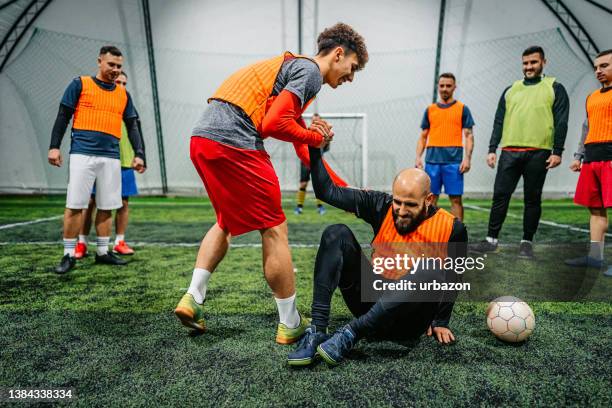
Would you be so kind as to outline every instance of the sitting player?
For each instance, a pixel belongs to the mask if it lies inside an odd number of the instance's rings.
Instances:
[[[434,334],[439,342],[446,344],[454,341],[454,336],[448,326],[453,306],[453,301],[441,302],[397,301],[384,295],[376,302],[365,302],[361,290],[361,272],[364,268],[371,272],[372,267],[352,231],[345,225],[338,224],[330,226],[324,231],[315,262],[312,310],[312,323],[306,330],[295,351],[288,356],[289,365],[306,365],[312,363],[317,352],[328,364],[335,365],[342,361],[361,337],[409,340],[419,338],[425,331],[429,335]],[[319,150],[310,148],[311,167],[313,186],[317,197],[335,207],[354,213],[372,226],[375,234],[373,244],[392,243],[441,243],[458,242],[454,256],[464,256],[467,251],[467,231],[461,222],[448,212],[433,205],[433,195],[430,191],[430,180],[426,173],[419,169],[407,169],[398,174],[393,184],[393,195],[375,191],[366,191],[335,186],[322,163]],[[340,288],[344,300],[355,318],[330,337],[327,333],[332,295],[336,288]]]

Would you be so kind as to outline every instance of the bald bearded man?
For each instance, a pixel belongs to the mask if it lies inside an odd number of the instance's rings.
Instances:
[[[316,353],[330,365],[336,365],[346,357],[359,339],[365,337],[376,340],[415,340],[425,333],[429,336],[434,335],[437,341],[444,344],[452,343],[455,338],[448,326],[456,296],[445,297],[439,301],[417,301],[405,297],[415,294],[384,293],[376,302],[369,301],[362,291],[362,276],[367,279],[375,276],[370,258],[366,256],[352,231],[345,224],[336,224],[326,228],[322,236],[315,263],[312,311],[312,323],[306,330],[295,351],[288,356],[288,364],[295,366],[308,365],[315,361]],[[372,226],[374,234],[372,243],[375,253],[377,245],[393,243],[444,243],[448,246],[447,257],[467,257],[467,232],[462,222],[448,212],[433,205],[434,197],[430,190],[430,180],[427,174],[419,169],[407,169],[397,174],[392,187],[392,195],[383,192],[360,190],[336,186],[322,163],[320,149],[309,148],[313,187],[317,198],[337,208],[351,212]],[[338,287],[354,319],[331,336],[327,335],[332,295]],[[420,278],[427,280],[432,277],[426,274]]]

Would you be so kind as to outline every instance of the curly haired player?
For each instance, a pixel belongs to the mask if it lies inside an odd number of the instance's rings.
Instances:
[[[369,59],[364,39],[348,25],[339,23],[321,32],[318,38],[318,54],[311,58],[286,52],[276,57],[242,68],[227,78],[208,101],[209,105],[195,125],[191,142],[191,158],[203,182],[216,213],[217,221],[206,234],[199,249],[190,285],[174,312],[185,326],[201,331],[206,330],[203,309],[209,278],[226,254],[232,237],[256,230],[261,234],[264,275],[276,299],[280,320],[275,341],[282,344],[294,343],[302,335],[308,323],[296,310],[295,280],[288,241],[287,223],[282,208],[279,182],[264,146],[264,138],[271,137],[293,143],[300,159],[309,166],[308,146],[324,147],[334,135],[326,121],[316,121],[307,129],[302,117],[304,111],[325,83],[334,89],[346,82],[351,82],[356,72],[364,67]]]

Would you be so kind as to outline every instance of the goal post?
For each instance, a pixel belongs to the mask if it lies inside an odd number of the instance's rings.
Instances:
[[[330,151],[327,155],[330,163],[336,162],[340,176],[347,177],[347,173],[343,174],[342,170],[348,168],[352,164],[354,169],[355,163],[344,163],[350,159],[350,154],[342,157],[336,158],[334,154],[334,147],[338,145],[342,146],[344,151],[350,150],[350,142],[347,143],[349,137],[353,143],[354,150],[359,152],[360,163],[359,176],[360,180],[356,180],[355,174],[352,176],[353,180],[347,180],[349,184],[356,183],[354,186],[364,188],[368,186],[368,152],[367,113],[331,113],[324,112],[318,113],[321,118],[330,122],[333,127],[335,135],[330,147]],[[307,113],[303,115],[305,120],[312,120],[313,113]]]

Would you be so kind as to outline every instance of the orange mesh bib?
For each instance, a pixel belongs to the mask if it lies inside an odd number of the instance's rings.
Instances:
[[[401,255],[406,254],[412,257],[446,258],[447,254],[447,245],[451,234],[455,217],[453,215],[441,208],[431,217],[422,222],[413,232],[405,235],[400,235],[395,228],[392,211],[392,206],[390,206],[382,225],[378,233],[372,243],[373,250],[372,259],[380,257],[387,258],[395,257],[397,254]],[[384,272],[382,276],[388,279],[398,279],[406,274],[407,271],[388,270]]]
[[[435,103],[429,106],[428,111],[428,116],[430,127],[427,142],[427,147],[463,147],[462,134],[462,125],[463,103],[458,101],[448,108],[441,108]]]
[[[231,103],[241,108],[251,119],[257,130],[259,130],[267,108],[275,97],[271,96],[276,79],[284,61],[290,58],[310,58],[299,55],[295,55],[286,51],[283,55],[255,63],[239,70],[226,79],[217,90],[212,97],[208,99],[208,102],[215,99]],[[304,111],[310,102],[311,101],[307,101],[304,107]]]
[[[587,99],[586,107],[588,118],[589,131],[584,144],[597,143],[607,143],[612,142],[612,91],[604,92],[600,92],[600,90],[595,90]]]
[[[128,100],[127,93],[124,87],[116,86],[113,91],[108,91],[99,87],[91,77],[87,76],[81,77],[82,89],[74,114],[73,128],[79,130],[97,131],[111,135],[119,139],[121,138],[123,115]]]

